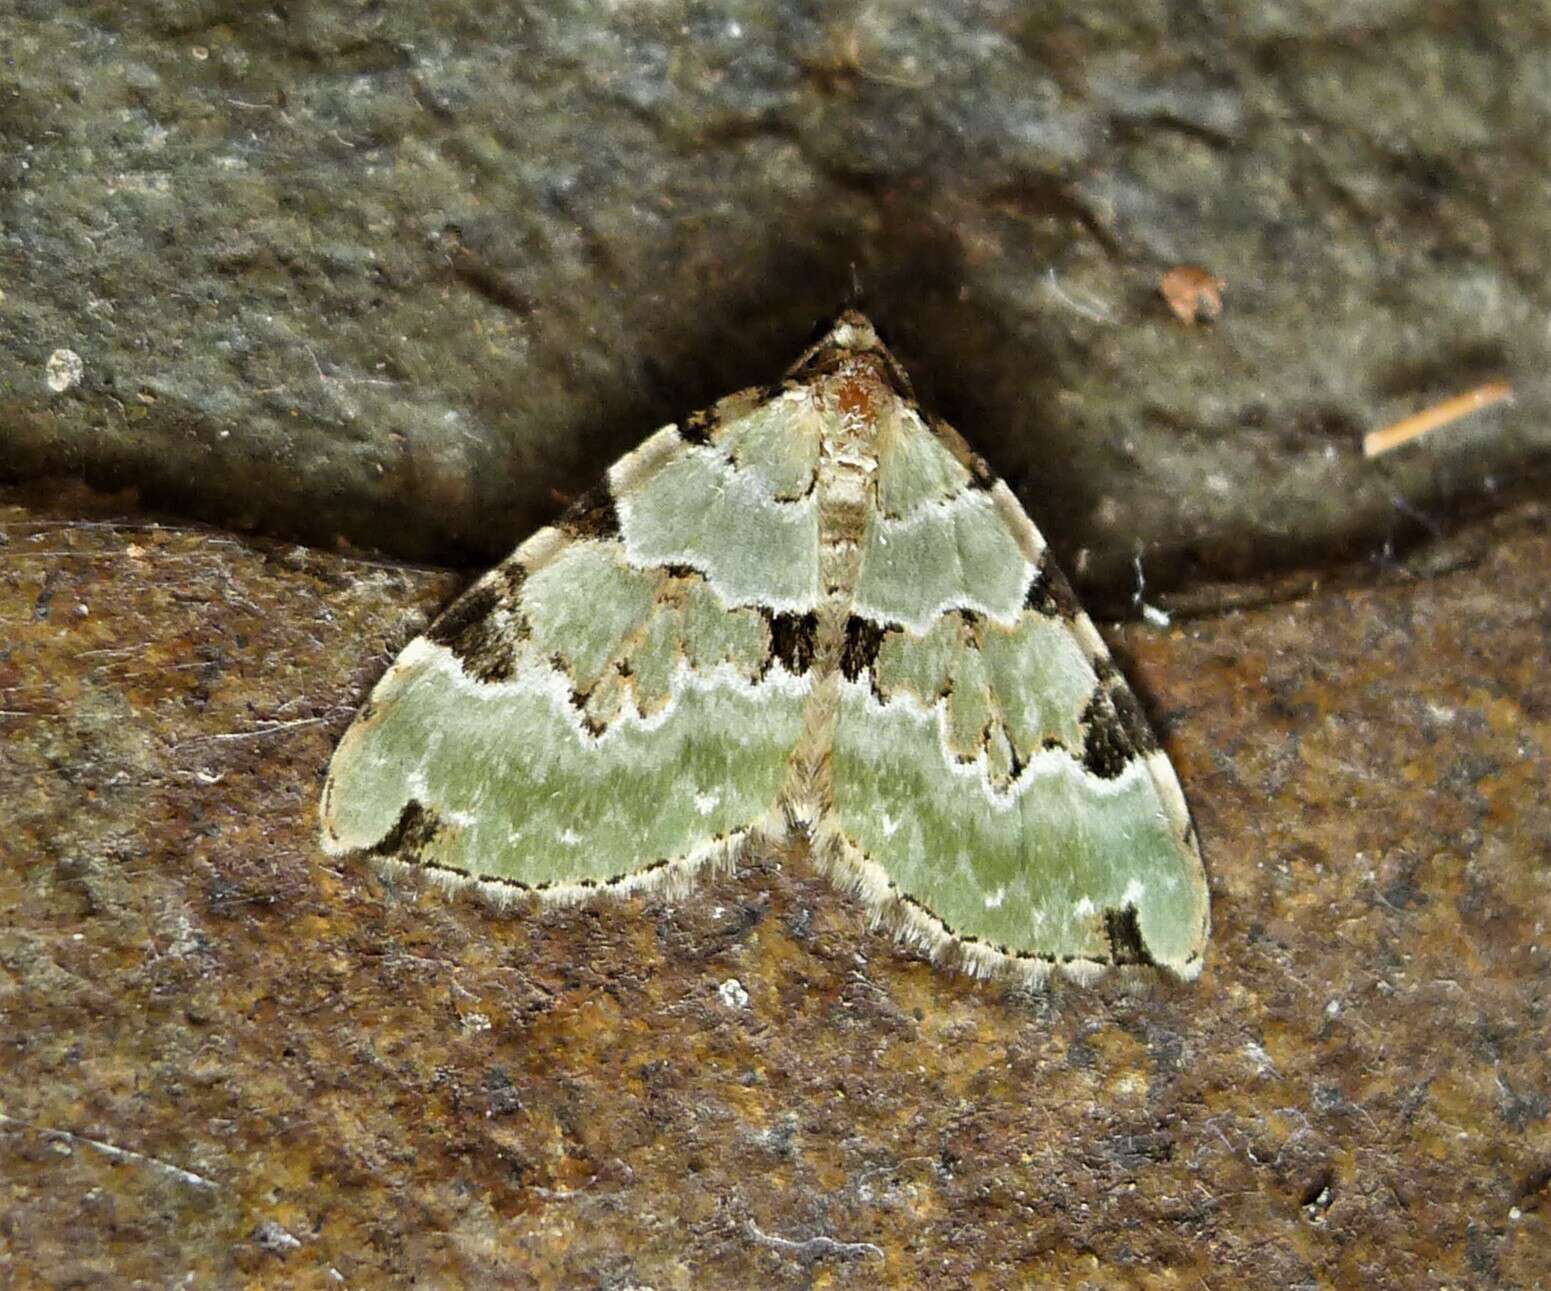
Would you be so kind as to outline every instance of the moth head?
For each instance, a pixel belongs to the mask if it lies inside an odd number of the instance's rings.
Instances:
[[[804,382],[845,367],[855,370],[870,370],[883,385],[890,386],[902,398],[913,401],[913,392],[904,370],[882,341],[870,320],[857,310],[847,310],[840,315],[799,358],[786,373],[789,381]]]
[[[858,311],[848,309],[823,331],[816,333],[817,338],[788,370],[788,377],[799,379],[828,371],[844,361],[866,353],[887,354],[886,350],[870,320]]]

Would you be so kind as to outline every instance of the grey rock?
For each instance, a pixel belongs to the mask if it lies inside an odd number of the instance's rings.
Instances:
[[[1469,500],[1544,483],[1550,451],[1547,204],[1550,16],[1542,6],[1276,4],[1091,6],[1064,1],[923,6],[885,0],[842,11],[770,3],[530,6],[317,4],[293,9],[169,1],[149,6],[11,4],[0,26],[0,476],[72,475],[220,523],[446,561],[498,557],[654,426],[781,371],[812,328],[849,302],[853,281],[933,408],[950,418],[1011,482],[1086,590],[1125,598],[1138,554],[1150,588],[1378,552],[1445,524]],[[1514,379],[1519,399],[1373,463],[1360,457],[1360,433],[1483,380]],[[1200,263],[1227,280],[1226,310],[1213,326],[1185,327],[1156,294],[1158,277],[1177,263]],[[80,356],[80,379],[53,389],[48,360],[61,349]]]

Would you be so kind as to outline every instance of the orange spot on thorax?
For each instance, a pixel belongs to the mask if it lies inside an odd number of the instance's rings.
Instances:
[[[836,372],[835,398],[838,409],[847,418],[870,423],[877,419],[880,403],[888,392],[888,386],[880,363],[873,355],[864,355],[851,359]]]

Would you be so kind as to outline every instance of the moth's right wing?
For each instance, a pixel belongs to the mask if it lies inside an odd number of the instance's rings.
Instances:
[[[331,853],[364,852],[498,890],[535,889],[563,900],[608,885],[630,888],[687,874],[704,861],[725,856],[752,830],[783,831],[778,805],[792,750],[801,736],[818,587],[818,523],[813,485],[819,446],[810,406],[794,397],[732,396],[682,431],[670,425],[614,464],[603,483],[475,584],[397,658],[337,747],[322,800],[323,846]]]

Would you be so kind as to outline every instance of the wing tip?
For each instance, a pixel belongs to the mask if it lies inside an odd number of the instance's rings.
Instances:
[[[925,906],[896,890],[880,867],[861,854],[836,828],[821,823],[814,837],[813,863],[837,886],[857,897],[868,911],[874,926],[886,929],[898,943],[919,952],[935,964],[944,964],[977,979],[1000,979],[1034,990],[1048,989],[1057,977],[1080,987],[1091,987],[1109,975],[1127,983],[1155,981],[1161,976],[1187,983],[1196,979],[1203,969],[1207,934],[1205,916],[1196,937],[1179,957],[1159,957],[1139,934],[1137,958],[1105,960],[1096,957],[1025,954],[960,936]]]

